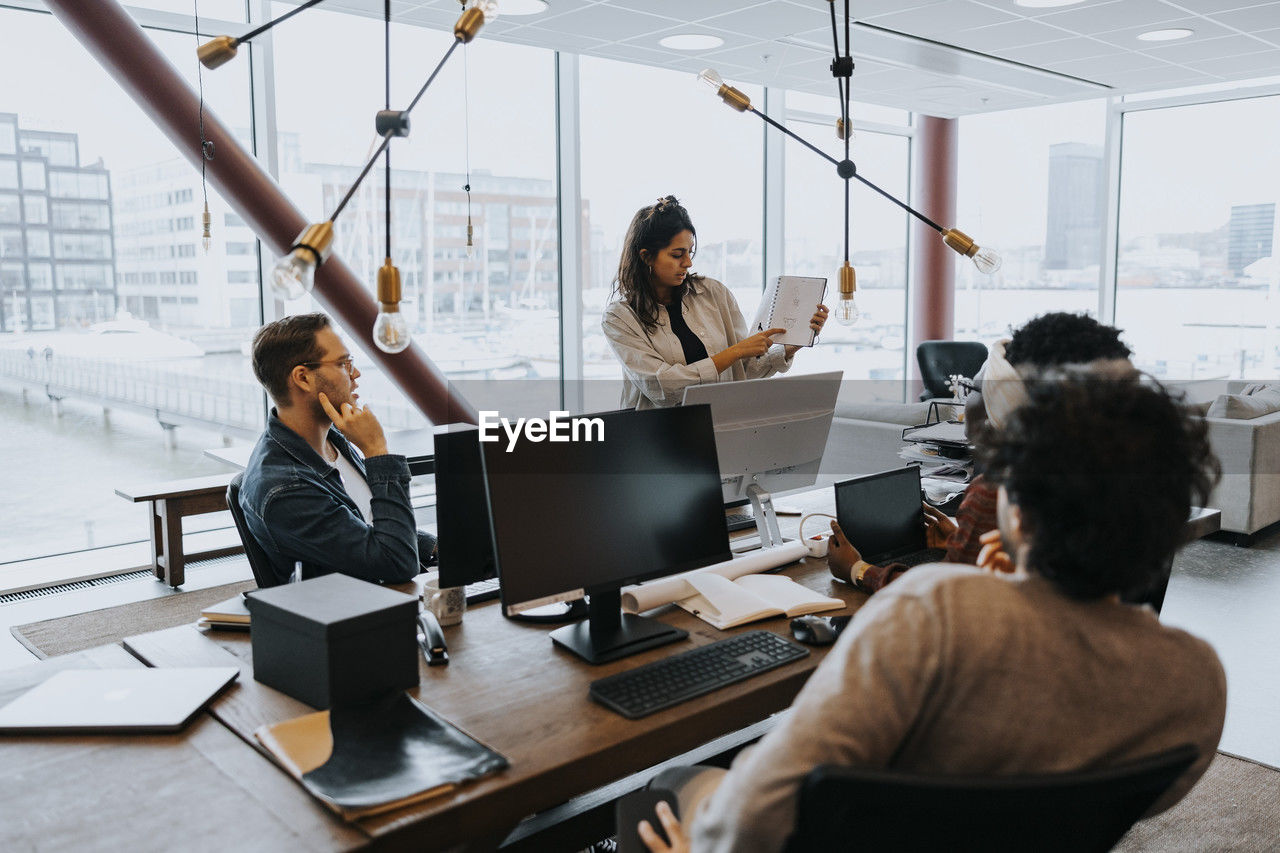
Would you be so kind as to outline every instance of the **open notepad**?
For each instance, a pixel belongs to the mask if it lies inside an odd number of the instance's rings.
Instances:
[[[833,609],[842,609],[845,605],[843,601],[817,593],[785,577],[776,575],[750,574],[731,580],[718,574],[708,572],[690,576],[687,580],[697,591],[697,595],[675,602],[682,608],[721,630],[767,618],[779,616],[791,617]]]
[[[779,276],[767,286],[748,334],[754,334],[772,328],[781,328],[786,330],[772,339],[773,343],[808,347],[813,345],[815,334],[809,324],[825,293],[827,279],[818,277]]]

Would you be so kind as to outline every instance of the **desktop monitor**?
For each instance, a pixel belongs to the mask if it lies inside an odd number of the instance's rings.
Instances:
[[[552,640],[592,663],[601,663],[685,637],[687,633],[650,619],[621,612],[620,591],[623,585],[694,569],[730,559],[711,413],[706,405],[582,416],[601,426],[581,432],[601,439],[558,442],[522,438],[508,449],[508,441],[481,443],[489,512],[504,611],[508,615],[551,602],[588,597],[588,620],[553,631]]]
[[[487,519],[487,505],[477,428],[469,425],[450,425],[434,432],[434,448],[438,542],[437,549],[440,588],[461,587],[497,577],[491,535]]]
[[[815,484],[829,434],[842,377],[841,370],[824,373],[690,386],[685,390],[684,405],[708,404],[711,408],[722,480],[723,500],[728,503],[752,502],[764,545],[775,544],[780,540],[767,493],[806,487]]]

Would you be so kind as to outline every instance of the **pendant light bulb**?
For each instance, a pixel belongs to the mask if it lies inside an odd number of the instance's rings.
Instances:
[[[710,87],[713,91],[718,93],[720,88],[724,85],[723,78],[714,69],[706,68],[701,71],[697,76],[698,80]]]
[[[839,271],[839,298],[836,305],[835,318],[840,325],[850,326],[856,323],[860,317],[860,312],[856,303],[856,274],[854,269],[847,260]]]
[[[400,309],[401,289],[400,271],[394,265],[389,256],[377,273],[377,296],[379,303],[379,311],[372,331],[374,342],[379,349],[388,353],[399,353],[409,346],[411,339],[407,323]]]
[[[289,254],[280,260],[271,272],[270,281],[273,290],[283,299],[299,299],[313,290],[316,267],[328,256],[334,236],[332,220],[309,225],[295,241]]]
[[[993,274],[1001,268],[1002,264],[1002,257],[996,250],[989,247],[982,247],[974,254],[972,259],[975,266],[980,272],[989,275]]]
[[[464,8],[467,9],[475,8],[480,10],[484,16],[485,23],[489,23],[499,16],[499,5],[498,0],[467,0]]]
[[[466,232],[466,257],[470,260],[474,258],[475,254],[473,235],[473,226],[469,216]]]
[[[280,298],[287,300],[299,299],[312,291],[314,286],[315,263],[312,254],[305,249],[298,248],[280,260],[273,269],[270,276],[270,282],[273,289]]]
[[[374,341],[380,350],[387,353],[398,353],[407,348],[411,340],[407,323],[397,304],[394,310],[388,312],[384,305],[379,312],[373,328]]]
[[[206,201],[204,205],[202,216],[202,224],[203,228],[202,237],[202,247],[205,254],[209,253],[211,246],[211,215]]]

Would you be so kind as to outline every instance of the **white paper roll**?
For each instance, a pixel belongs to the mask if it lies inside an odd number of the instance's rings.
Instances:
[[[623,588],[621,595],[622,608],[624,612],[635,614],[696,595],[698,591],[686,580],[690,575],[712,572],[731,580],[749,574],[767,571],[798,560],[808,554],[807,546],[801,541],[790,541],[775,547],[753,551],[739,557],[689,572]]]

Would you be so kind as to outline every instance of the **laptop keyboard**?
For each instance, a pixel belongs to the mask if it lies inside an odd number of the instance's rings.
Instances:
[[[769,631],[755,630],[683,652],[591,683],[589,691],[591,698],[630,719],[640,718],[808,656],[808,650]]]
[[[756,526],[756,520],[754,514],[744,513],[729,513],[725,515],[729,533],[746,529],[754,529]]]
[[[903,557],[885,561],[885,563],[895,563],[903,565],[910,568],[927,563],[944,561],[947,553],[945,549],[929,549],[922,551],[914,552]]]
[[[471,584],[465,585],[466,603],[472,605],[498,598],[500,591],[500,580],[496,577]]]

